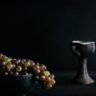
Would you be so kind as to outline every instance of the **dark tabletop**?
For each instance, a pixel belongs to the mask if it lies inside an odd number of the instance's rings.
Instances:
[[[34,88],[30,88],[32,89],[27,92],[27,96],[87,96],[85,95],[90,96],[96,96],[96,83],[89,85],[85,85],[75,84],[73,81],[74,78],[76,74],[71,72],[69,73],[57,73],[56,76],[56,82],[57,82],[56,84],[52,89],[48,90],[41,89],[37,83]],[[96,72],[89,72],[92,78],[96,80]]]

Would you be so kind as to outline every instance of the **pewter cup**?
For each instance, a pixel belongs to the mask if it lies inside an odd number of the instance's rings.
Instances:
[[[78,60],[78,67],[77,74],[75,78],[75,81],[79,83],[87,85],[90,84],[94,83],[94,80],[89,76],[87,67],[87,63],[88,57],[92,55],[94,52],[95,54],[95,42],[86,42],[75,40],[73,42],[72,40],[72,45],[71,45],[73,53],[77,56]]]

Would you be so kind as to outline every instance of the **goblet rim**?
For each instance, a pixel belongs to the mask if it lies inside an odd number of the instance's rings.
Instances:
[[[95,44],[95,41],[85,41],[77,40],[73,40],[72,43],[78,43],[83,45],[94,44]]]

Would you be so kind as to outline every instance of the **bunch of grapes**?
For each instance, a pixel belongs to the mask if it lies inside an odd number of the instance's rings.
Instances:
[[[3,75],[24,75],[33,74],[33,77],[40,83],[42,87],[48,89],[48,88],[52,88],[52,87],[55,83],[55,78],[54,80],[55,76],[48,71],[47,67],[43,64],[36,63],[29,59],[18,59],[5,56],[7,55],[0,54],[0,74]]]

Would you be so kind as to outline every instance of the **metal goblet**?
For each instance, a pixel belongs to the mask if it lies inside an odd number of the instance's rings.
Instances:
[[[87,85],[90,84],[94,83],[94,80],[89,76],[87,67],[87,63],[88,57],[94,53],[95,53],[95,42],[86,42],[75,40],[74,40],[70,43],[73,45],[71,45],[73,53],[77,56],[78,60],[78,69],[77,73],[76,78],[75,77],[76,82]]]

